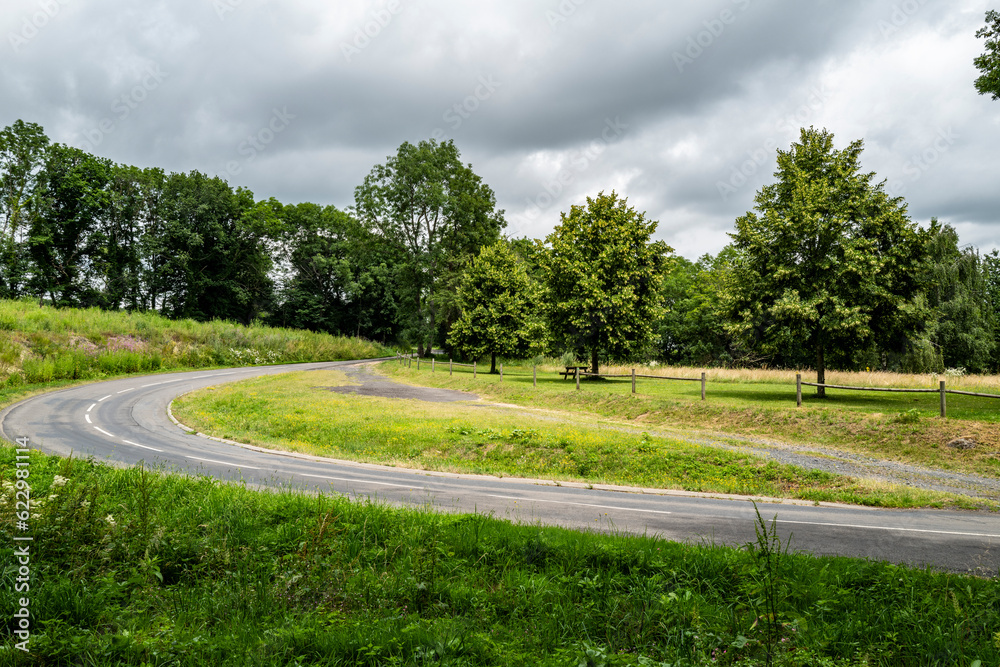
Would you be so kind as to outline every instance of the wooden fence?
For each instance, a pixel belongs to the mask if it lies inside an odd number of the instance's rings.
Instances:
[[[940,395],[940,416],[945,419],[947,415],[947,394],[964,395],[985,398],[1000,399],[1000,395],[988,394],[946,389],[946,380],[940,380],[938,389],[894,388],[845,386],[805,382],[801,381],[801,374],[796,374],[796,396],[797,408],[802,406],[802,397],[801,386],[808,386],[821,387],[825,389],[836,389],[858,391],[868,391],[902,393],[935,393]]]

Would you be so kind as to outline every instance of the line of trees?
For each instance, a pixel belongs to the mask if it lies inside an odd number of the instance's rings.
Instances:
[[[562,214],[560,222],[545,240],[504,238],[504,212],[497,209],[493,191],[464,163],[452,142],[405,143],[358,186],[351,209],[255,199],[251,192],[197,172],[182,174],[116,164],[68,146],[50,143],[39,126],[19,121],[0,131],[0,298],[32,298],[56,305],[159,311],[169,316],[268,323],[415,345],[423,355],[437,346],[470,358],[525,357],[546,353],[588,360],[595,371],[608,360],[650,360],[693,365],[765,365],[817,369],[821,382],[826,367],[925,371],[959,367],[978,372],[1000,369],[1000,256],[960,245],[956,230],[933,220],[923,229],[909,219],[903,200],[890,197],[872,175],[860,172],[861,141],[837,150],[830,133],[809,127],[787,151],[778,151],[776,181],[758,192],[756,209],[737,219],[731,243],[717,255],[688,261],[654,238],[656,224],[615,193],[601,193]]]

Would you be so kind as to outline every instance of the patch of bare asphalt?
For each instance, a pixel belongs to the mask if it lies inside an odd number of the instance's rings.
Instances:
[[[473,394],[459,391],[415,386],[398,383],[383,376],[370,373],[367,365],[358,365],[344,368],[343,370],[349,379],[358,384],[321,388],[337,393],[376,397],[417,400],[440,403],[447,402],[470,401],[478,400],[479,397]]]
[[[730,434],[693,434],[663,429],[630,427],[601,421],[594,425],[606,429],[673,439],[695,444],[748,453],[780,463],[792,465],[808,470],[817,470],[841,475],[928,490],[1000,500],[1000,479],[928,468],[815,446],[800,446],[761,438]],[[470,393],[402,384],[369,372],[366,364],[344,369],[349,378],[360,384],[340,387],[324,387],[335,392],[392,398],[406,398],[436,402],[476,401],[479,397]],[[475,405],[485,409],[516,411],[541,419],[564,423],[581,424],[580,416],[547,409],[541,410],[514,405],[482,402]]]

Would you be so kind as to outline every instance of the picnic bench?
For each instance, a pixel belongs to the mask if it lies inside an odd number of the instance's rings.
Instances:
[[[565,366],[565,371],[558,373],[565,379],[574,378],[576,375],[578,369],[581,374],[588,372],[588,366]]]

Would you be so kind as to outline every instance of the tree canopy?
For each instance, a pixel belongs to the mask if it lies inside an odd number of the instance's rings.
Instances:
[[[974,59],[974,64],[981,74],[975,81],[975,85],[980,94],[990,94],[994,100],[1000,99],[1000,11],[994,10],[988,10],[985,16],[986,26],[977,31],[976,37],[986,39],[985,52]]]
[[[825,381],[825,370],[832,352],[846,357],[870,344],[900,348],[925,318],[913,301],[920,287],[917,269],[925,246],[917,228],[907,217],[905,203],[886,194],[883,183],[873,183],[874,173],[860,173],[861,141],[855,141],[842,150],[834,150],[832,133],[811,128],[801,130],[799,143],[793,143],[789,151],[778,150],[776,182],[761,189],[756,196],[756,213],[750,212],[736,220],[736,232],[731,234],[737,255],[729,275],[726,297],[732,332],[752,348],[806,362],[811,355],[820,385]]]
[[[652,338],[660,312],[659,293],[667,254],[673,251],[664,243],[650,240],[658,224],[636,211],[613,191],[608,196],[602,192],[592,199],[588,197],[586,206],[573,206],[568,214],[561,214],[561,222],[546,239],[549,248],[542,260],[548,283],[550,329],[557,343],[574,352],[589,352],[593,372],[598,373],[600,359],[634,357],[645,351]]]
[[[491,359],[491,373],[496,373],[496,359],[498,355],[523,358],[543,352],[546,347],[546,331],[542,313],[540,288],[529,276],[523,263],[504,240],[489,246],[485,246],[471,262],[463,274],[458,294],[461,314],[452,327],[448,343],[459,353],[474,359],[489,354]]]
[[[433,346],[443,297],[437,293],[441,284],[455,283],[447,279],[459,273],[465,260],[473,255],[483,246],[497,242],[505,225],[503,210],[497,211],[494,193],[471,168],[460,163],[459,152],[452,141],[441,143],[431,140],[414,145],[404,141],[394,156],[389,156],[385,164],[375,166],[362,184],[355,189],[355,214],[367,229],[385,239],[398,255],[401,267],[397,275],[398,301],[410,320],[406,334],[417,342],[420,355]]]

